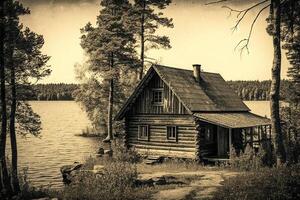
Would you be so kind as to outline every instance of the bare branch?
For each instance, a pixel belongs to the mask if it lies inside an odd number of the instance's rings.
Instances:
[[[260,15],[264,10],[270,6],[270,4],[268,4],[268,5],[264,7],[258,12],[251,25],[250,30],[248,34],[248,37],[244,39],[243,39],[236,45],[235,50],[236,50],[239,45],[240,47],[240,44],[244,43],[244,44],[240,49],[240,57],[245,49],[246,49],[249,55],[249,48],[248,48],[250,40],[254,27],[255,24]]]
[[[228,0],[220,0],[216,1],[205,3],[205,5],[217,4],[222,2],[226,2]]]
[[[238,19],[235,25],[232,29],[233,32],[236,31],[239,25],[249,11],[260,5],[261,5],[271,0],[265,0],[263,1],[262,1],[253,5],[252,6],[245,9],[241,10],[234,9],[228,6],[222,6],[222,8],[225,8],[230,10],[230,16],[232,12],[236,12],[237,14],[237,16],[236,16]]]

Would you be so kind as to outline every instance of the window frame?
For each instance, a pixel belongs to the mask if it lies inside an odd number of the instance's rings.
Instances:
[[[178,142],[178,126],[174,125],[167,125],[166,128],[166,136],[168,137],[166,137],[168,141],[173,141]],[[175,133],[173,132],[174,133],[170,133],[169,130],[175,131]],[[172,137],[171,135],[172,134]]]
[[[143,124],[142,125],[138,125],[138,140],[144,140],[149,141],[150,139],[150,130],[149,125]],[[142,130],[146,130],[146,136],[143,132],[143,136],[142,134]]]
[[[155,106],[163,106],[164,98],[163,88],[153,88],[152,91],[152,104]],[[155,95],[156,93],[160,93],[161,95],[160,99],[162,100],[160,101],[155,101]]]

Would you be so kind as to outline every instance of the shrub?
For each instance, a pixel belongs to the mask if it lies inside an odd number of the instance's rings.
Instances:
[[[263,160],[265,153],[263,149],[261,148],[259,148],[258,152],[254,152],[256,151],[249,145],[247,145],[244,151],[245,152],[240,152],[240,154],[238,155],[233,147],[232,148],[230,158],[231,158],[228,164],[231,168],[243,170],[255,170],[260,168],[263,167]]]
[[[125,162],[136,163],[140,161],[141,159],[140,155],[132,148],[128,149],[125,146],[122,140],[123,139],[115,139],[113,143],[112,144],[113,156],[113,160],[121,162]]]
[[[243,199],[255,200],[274,199],[283,199],[287,200],[300,199],[300,165],[295,165],[290,167],[266,168],[253,172],[248,172],[228,179],[223,182],[224,186],[219,188],[219,189],[214,195],[214,199],[220,200]]]
[[[286,151],[287,163],[290,164],[298,163],[300,159],[300,139],[299,135],[300,131],[300,112],[299,108],[292,106],[294,105],[289,105],[291,106],[281,108],[281,113],[280,111],[282,121],[284,122],[282,126],[282,130],[284,135]]]
[[[133,185],[137,177],[137,173],[136,166],[131,164],[127,162],[112,162],[108,163],[102,175],[96,175],[90,172],[79,173],[74,180],[69,186],[66,186],[63,192],[62,198],[70,200],[77,199],[85,199],[94,200],[99,199],[112,200],[112,199],[116,200],[120,199],[124,200],[131,199],[143,199],[144,193],[137,192]]]

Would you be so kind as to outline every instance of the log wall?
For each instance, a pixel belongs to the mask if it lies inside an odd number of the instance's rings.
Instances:
[[[192,116],[188,115],[137,115],[133,116],[126,116],[126,126],[127,143],[130,147],[134,147],[139,153],[148,154],[146,153],[160,155],[168,157],[174,157],[195,158],[195,138],[197,134],[194,120]],[[138,125],[149,125],[149,130],[150,136],[148,141],[138,139]],[[172,125],[177,126],[177,132],[178,136],[177,141],[167,139],[167,126]]]

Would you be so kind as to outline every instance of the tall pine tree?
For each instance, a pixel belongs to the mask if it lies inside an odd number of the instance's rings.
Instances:
[[[133,12],[133,18],[136,23],[136,30],[138,37],[140,49],[140,66],[139,79],[142,79],[145,68],[145,61],[149,61],[145,55],[146,50],[153,49],[164,48],[168,49],[171,48],[170,41],[167,36],[160,36],[156,34],[157,28],[162,27],[173,28],[174,26],[171,18],[164,17],[162,12],[154,12],[157,10],[162,10],[166,8],[171,2],[171,0],[135,0]]]

